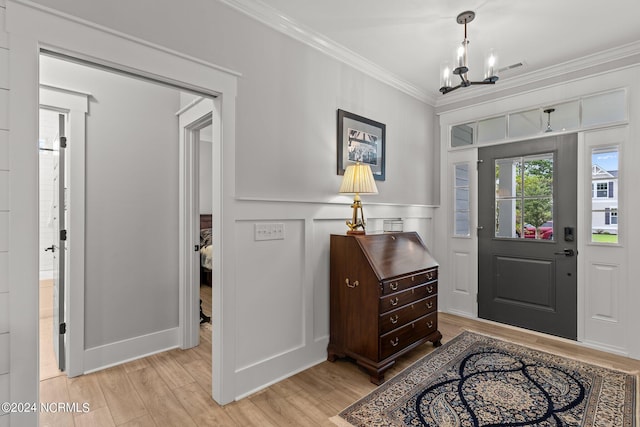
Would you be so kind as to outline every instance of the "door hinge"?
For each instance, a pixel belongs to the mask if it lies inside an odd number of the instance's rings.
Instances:
[[[200,246],[196,244],[194,247],[194,251],[197,251],[195,252],[199,251],[200,247]]]
[[[59,334],[61,334],[62,335],[66,333],[66,322],[62,322],[64,323],[60,323],[59,328]]]
[[[67,138],[65,137],[60,137],[60,147],[62,148],[66,148],[67,146]]]
[[[65,241],[67,240],[67,230],[60,230],[60,240]]]

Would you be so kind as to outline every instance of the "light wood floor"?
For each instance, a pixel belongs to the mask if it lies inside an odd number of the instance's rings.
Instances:
[[[201,327],[201,346],[184,351],[173,350],[99,372],[71,379],[61,375],[41,381],[41,402],[89,402],[91,411],[85,414],[41,414],[40,426],[244,426],[334,426],[328,419],[375,388],[368,380],[368,376],[354,364],[344,360],[331,363],[326,361],[241,400],[222,407],[211,400],[211,331]],[[443,335],[443,342],[447,342],[465,329],[487,334],[547,351],[585,360],[590,363],[628,371],[640,371],[640,361],[583,348],[571,342],[517,329],[440,313],[439,328]],[[388,379],[421,357],[433,351],[432,344],[425,344],[399,360],[397,364],[386,373]],[[203,300],[206,314],[210,312]]]

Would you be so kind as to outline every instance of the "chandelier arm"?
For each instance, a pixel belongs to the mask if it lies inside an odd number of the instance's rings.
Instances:
[[[463,86],[460,83],[459,85],[452,87],[444,87],[440,89],[440,92],[443,94],[445,94],[453,91]]]
[[[480,85],[495,84],[495,81],[491,80],[486,80],[482,81],[469,81],[468,83],[471,85]]]

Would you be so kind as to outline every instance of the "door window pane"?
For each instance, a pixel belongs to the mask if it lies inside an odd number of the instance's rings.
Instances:
[[[495,222],[495,236],[502,238],[519,238],[553,240],[554,233],[553,220],[553,153],[549,153],[541,155],[495,160],[496,191]]]
[[[469,163],[463,163],[454,165],[454,236],[470,236],[470,208],[469,175]]]
[[[591,185],[592,191],[592,207],[591,224],[592,236],[591,241],[597,243],[610,243],[617,244],[619,241],[619,231],[618,227],[619,215],[618,202],[619,170],[618,147],[613,147],[609,148],[600,148],[592,150],[592,181]]]

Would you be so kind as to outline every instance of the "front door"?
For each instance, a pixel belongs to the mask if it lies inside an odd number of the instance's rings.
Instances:
[[[577,335],[577,134],[573,134],[480,148],[478,152],[478,221],[479,271],[478,314],[481,318],[522,327],[575,340]]]
[[[52,213],[54,237],[53,250],[53,337],[55,355],[58,363],[58,367],[61,371],[65,371],[65,344],[64,335],[66,331],[65,316],[65,261],[66,249],[65,245],[66,239],[65,218],[66,214],[65,191],[65,150],[66,146],[65,129],[65,115],[61,113],[58,117],[58,137],[54,143],[54,152],[53,197]]]

